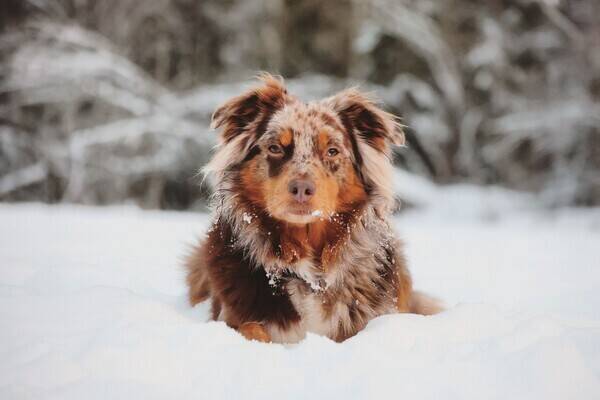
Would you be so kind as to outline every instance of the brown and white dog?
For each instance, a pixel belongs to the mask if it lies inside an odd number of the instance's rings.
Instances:
[[[306,103],[289,94],[280,80],[268,75],[262,75],[262,85],[228,101],[214,112],[212,126],[221,129],[220,142],[216,153],[204,170],[215,180],[215,219],[206,238],[195,248],[187,261],[190,303],[195,304],[210,297],[212,301],[212,319],[224,321],[250,339],[287,343],[299,342],[308,332],[324,335],[336,341],[342,341],[356,334],[374,317],[395,312],[436,313],[439,309],[434,300],[413,291],[401,244],[386,220],[394,205],[391,177],[390,145],[405,143],[401,127],[394,116],[378,108],[372,100],[355,89],[350,89],[324,100]]]

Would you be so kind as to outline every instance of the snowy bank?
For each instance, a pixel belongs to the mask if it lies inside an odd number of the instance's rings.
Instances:
[[[394,315],[374,319],[363,332],[341,344],[313,335],[294,347],[249,342],[222,323],[207,322],[208,305],[187,306],[180,259],[194,238],[200,236],[208,220],[203,214],[140,211],[132,208],[88,208],[72,206],[0,205],[0,398],[90,399],[119,398],[167,399],[190,398],[229,398],[236,399],[305,398],[518,399],[600,399],[600,276],[598,254],[600,243],[600,215],[597,210],[572,211],[546,216],[526,212],[491,221],[446,217],[441,213],[408,212],[395,220],[397,228],[406,241],[406,249],[416,286],[444,299],[451,308],[438,316]]]

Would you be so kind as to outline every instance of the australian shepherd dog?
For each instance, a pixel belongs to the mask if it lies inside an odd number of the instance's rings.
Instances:
[[[230,100],[216,110],[212,118],[212,126],[220,129],[219,145],[212,159],[203,170],[214,182],[214,219],[206,237],[193,250],[187,261],[189,297],[192,306],[210,297],[212,319],[225,322],[249,339],[282,343],[298,342],[309,332],[324,335],[336,341],[342,341],[356,334],[372,319],[383,314],[411,312],[431,315],[439,310],[436,300],[413,291],[401,244],[387,220],[395,204],[392,187],[391,144],[404,144],[404,136],[397,118],[379,108],[373,100],[356,89],[348,89],[326,99],[306,103],[288,93],[281,80],[269,75],[263,75],[259,86]]]

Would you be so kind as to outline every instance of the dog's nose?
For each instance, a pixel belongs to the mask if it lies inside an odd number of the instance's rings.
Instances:
[[[289,193],[291,193],[296,201],[303,203],[307,202],[314,194],[316,190],[315,184],[311,181],[306,179],[294,179],[289,183],[288,188]]]

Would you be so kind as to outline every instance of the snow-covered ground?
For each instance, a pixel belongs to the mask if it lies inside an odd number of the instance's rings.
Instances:
[[[195,237],[199,237],[208,221],[204,214],[141,211],[130,207],[89,208],[72,206],[0,205],[0,399],[44,398],[49,399],[212,399],[331,398],[461,399],[600,399],[600,210],[570,210],[546,214],[530,211],[476,215],[439,208],[437,212],[408,212],[395,219],[397,229],[403,236],[416,287],[445,299],[450,309],[436,316],[394,315],[377,318],[363,332],[341,344],[311,334],[299,345],[287,346],[249,342],[222,323],[206,322],[208,306],[204,303],[192,309],[187,305],[180,260]]]

